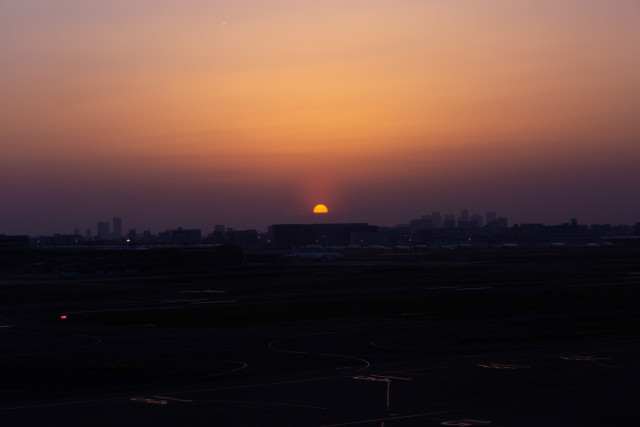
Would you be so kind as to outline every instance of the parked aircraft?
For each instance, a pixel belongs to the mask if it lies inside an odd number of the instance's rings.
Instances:
[[[330,261],[340,259],[342,259],[342,255],[336,252],[299,252],[295,246],[291,246],[294,252],[293,257],[304,260],[319,261]]]
[[[558,242],[554,242],[549,244],[549,246],[552,248],[565,248],[568,246],[564,243]]]

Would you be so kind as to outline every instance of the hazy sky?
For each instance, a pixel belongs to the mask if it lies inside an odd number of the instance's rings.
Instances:
[[[0,233],[66,233],[95,227],[95,222],[121,215],[125,229],[197,227],[209,232],[215,224],[263,230],[271,223],[306,222],[315,203],[326,203],[333,219],[393,225],[435,210],[457,213],[464,207],[477,214],[493,209],[513,222],[561,223],[576,215],[581,223],[633,223],[640,220],[640,2],[636,0],[323,0],[208,0],[0,0]]]

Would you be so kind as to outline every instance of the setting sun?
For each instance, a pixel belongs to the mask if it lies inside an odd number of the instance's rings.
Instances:
[[[315,206],[313,212],[314,214],[321,213],[328,213],[328,210],[326,206],[322,204],[319,204]]]

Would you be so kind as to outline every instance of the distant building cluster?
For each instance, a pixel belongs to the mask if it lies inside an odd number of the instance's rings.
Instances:
[[[462,229],[477,228],[486,226],[493,229],[508,228],[508,222],[506,217],[497,217],[496,212],[487,212],[484,217],[478,214],[470,215],[468,209],[462,209],[457,220],[454,214],[449,214],[441,215],[439,211],[435,211],[430,214],[422,215],[420,219],[415,219],[410,221],[409,226],[412,230],[423,230],[443,228],[452,229],[458,228]]]
[[[441,248],[484,248],[503,245],[522,247],[558,247],[578,245],[598,245],[605,239],[640,236],[640,221],[633,226],[602,224],[582,225],[575,219],[560,225],[524,224],[509,225],[506,217],[501,217],[494,211],[487,212],[483,215],[470,213],[467,209],[462,209],[458,215],[434,211],[404,224],[388,227],[360,223],[272,224],[264,234],[255,229],[237,230],[216,224],[210,232],[179,227],[154,234],[149,230],[138,232],[135,228],[124,232],[122,217],[115,217],[110,221],[97,221],[95,236],[89,228],[82,237],[77,229],[71,235],[36,236],[0,236],[0,248],[41,247],[87,247],[169,246],[186,247],[212,245],[231,245],[241,247],[246,251],[285,251],[300,247],[313,248],[374,248],[378,250],[419,250]]]
[[[582,225],[575,218],[566,223],[556,225],[526,224],[508,225],[507,218],[497,216],[496,212],[488,212],[485,216],[473,215],[463,209],[458,216],[434,212],[392,227],[354,223],[272,224],[264,234],[255,229],[237,230],[216,224],[210,232],[179,227],[154,234],[149,230],[138,232],[135,228],[124,232],[122,219],[117,217],[110,221],[98,221],[95,236],[89,229],[82,237],[77,229],[70,235],[36,236],[14,236],[0,235],[0,268],[29,273],[59,273],[61,278],[70,278],[80,274],[136,274],[140,271],[161,271],[175,269],[193,270],[246,263],[273,263],[334,261],[342,259],[363,260],[416,261],[427,258],[456,262],[466,260],[469,254],[479,251],[518,251],[525,248],[542,248],[546,251],[564,251],[568,248],[585,248],[579,251],[589,251],[612,246],[637,250],[640,246],[640,221],[633,226],[602,224]]]
[[[281,250],[299,246],[342,246],[353,244],[355,239],[361,238],[366,240],[368,244],[378,244],[379,227],[369,225],[366,223],[334,223],[332,224],[279,224],[270,226],[268,234],[269,237],[268,242],[270,247]]]

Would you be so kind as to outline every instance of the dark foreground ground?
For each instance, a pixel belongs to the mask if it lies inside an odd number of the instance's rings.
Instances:
[[[613,250],[468,254],[463,262],[344,262],[271,267],[246,266],[212,272],[102,277],[82,276],[66,281],[54,277],[4,274],[0,279],[0,425],[241,425],[440,426],[596,426],[637,425],[640,417],[640,251]]]

